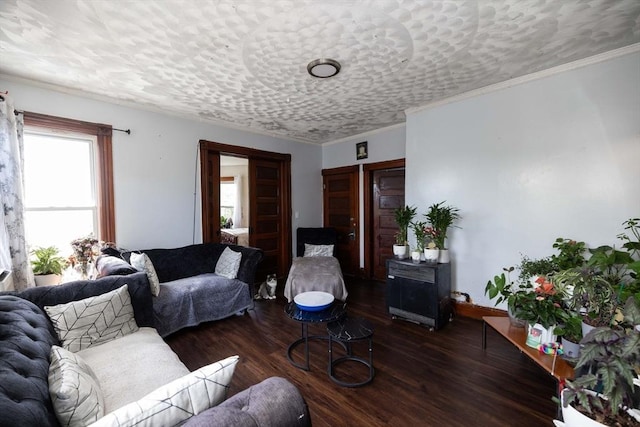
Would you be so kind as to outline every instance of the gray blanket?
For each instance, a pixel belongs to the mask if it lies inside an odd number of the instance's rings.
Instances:
[[[250,307],[252,303],[249,286],[245,283],[237,279],[228,279],[212,273],[207,273],[160,284],[160,293],[154,300],[153,306],[156,326],[160,335],[164,337],[178,330],[188,326],[194,326],[204,322],[223,319]]]
[[[303,292],[312,291],[323,291],[331,294],[338,300],[345,301],[348,295],[338,260],[334,257],[296,257],[293,260],[286,283],[284,291],[284,295],[290,303],[296,295]]]

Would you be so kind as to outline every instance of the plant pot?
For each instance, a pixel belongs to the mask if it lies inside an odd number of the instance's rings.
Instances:
[[[407,256],[407,246],[405,245],[395,245],[394,243],[393,247],[393,251],[394,255],[397,259],[405,259]]]
[[[544,328],[541,324],[535,323],[537,324],[527,324],[527,334],[526,345],[533,348],[537,348],[543,344],[555,343],[558,337],[552,333],[557,326],[553,325],[548,328]]]
[[[566,427],[601,427],[606,425],[598,422],[586,415],[582,413],[570,405],[565,405],[564,399],[566,389],[561,392],[562,413],[564,425]],[[628,413],[640,423],[640,415],[633,410],[629,410]],[[595,395],[597,393],[587,390],[589,394]]]
[[[563,349],[563,358],[577,359],[579,357],[580,347],[579,343],[572,342],[561,336],[561,341]]]
[[[421,253],[420,251],[412,251],[411,254],[411,256],[413,263],[419,264],[420,263]]]
[[[582,336],[585,337],[591,330],[595,329],[595,326],[590,325],[586,323],[583,320],[581,327],[582,325]]]
[[[424,254],[426,263],[435,264],[438,262],[439,254],[439,249],[424,249]]]
[[[450,261],[450,254],[448,249],[440,249],[439,252],[438,262],[441,263],[449,263]]]
[[[35,282],[36,286],[48,286],[57,285],[59,284],[61,280],[61,276],[56,274],[50,274],[46,275],[34,275]]]
[[[516,316],[511,309],[512,308],[508,308],[508,315],[510,322],[511,327],[523,328],[527,325],[527,321],[520,319]]]

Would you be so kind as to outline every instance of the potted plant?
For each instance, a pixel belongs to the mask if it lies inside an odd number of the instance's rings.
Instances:
[[[396,235],[396,243],[393,248],[394,254],[397,258],[402,259],[406,258],[408,242],[408,229],[411,222],[415,216],[417,208],[412,206],[413,207],[407,206],[394,209],[395,221],[399,229]]]
[[[411,255],[414,262],[419,262],[422,254],[425,248],[425,240],[427,237],[426,229],[427,229],[425,222],[419,222],[411,222],[411,226],[413,230],[414,234],[416,238],[416,242],[415,251],[413,251]]]
[[[444,201],[431,205],[425,215],[428,221],[435,231],[434,240],[435,245],[440,251],[440,257],[439,262],[449,262],[449,254],[445,244],[447,236],[447,230],[454,225],[453,224],[460,219],[459,209],[451,206],[445,205],[445,201]]]
[[[48,247],[38,247],[31,251],[33,258],[31,262],[32,267],[36,284],[36,286],[46,286],[59,284],[63,270],[66,266],[66,261],[63,257],[59,256],[59,250],[54,246],[50,246]]]
[[[568,301],[569,308],[583,314],[583,336],[586,336],[589,330],[594,327],[601,327],[610,325],[614,317],[618,304],[617,298],[614,288],[597,270],[592,267],[586,266],[586,267],[570,269],[557,273],[553,279],[558,283],[562,283],[564,286],[572,289],[572,294]]]
[[[583,336],[582,333],[582,316],[578,313],[571,310],[567,310],[567,315],[563,323],[556,330],[557,335],[561,337],[561,341],[563,348],[563,357],[570,359],[575,359],[579,356],[580,350],[580,342]]]
[[[640,422],[640,411],[630,409],[640,407],[640,393],[634,381],[640,367],[640,331],[634,326],[640,324],[640,306],[634,298],[629,298],[622,311],[623,321],[617,324],[593,329],[581,341],[582,350],[576,366],[576,372],[581,374],[573,381],[567,381],[561,396],[563,419],[567,427],[594,425],[619,426],[637,426]]]

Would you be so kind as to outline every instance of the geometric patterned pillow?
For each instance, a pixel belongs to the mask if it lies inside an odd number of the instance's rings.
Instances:
[[[147,274],[150,284],[151,291],[154,296],[158,296],[160,288],[159,284],[159,280],[154,266],[147,254],[143,253],[140,254],[132,252],[130,257],[131,265],[139,271],[143,271]]]
[[[233,356],[206,366],[155,390],[137,401],[124,406],[108,414],[94,423],[91,427],[116,426],[122,427],[133,426],[174,426],[203,411],[218,404],[224,400],[239,357]]]
[[[241,262],[242,254],[241,252],[236,252],[232,250],[228,247],[226,247],[223,252],[220,256],[217,262],[215,269],[215,274],[231,279],[235,279]]]
[[[305,251],[303,256],[306,257],[331,256],[333,256],[334,245],[314,245],[305,243]]]
[[[44,307],[64,348],[72,352],[77,352],[84,349],[137,331],[138,327],[135,320],[127,285],[126,284],[119,288],[110,292],[81,300],[59,305]]]
[[[53,346],[50,355],[51,362],[48,377],[50,394],[56,415],[61,425],[66,426],[85,426],[103,417],[105,405],[103,395],[95,375],[89,366],[77,355],[57,346]]]

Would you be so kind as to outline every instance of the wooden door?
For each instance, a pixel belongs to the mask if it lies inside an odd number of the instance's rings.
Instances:
[[[394,210],[405,205],[405,176],[404,159],[396,160],[365,165],[364,176],[365,230],[365,275],[375,280],[386,281],[386,260],[393,257],[392,247],[395,242],[395,234],[398,230],[395,220]]]
[[[289,265],[284,263],[283,253],[284,249],[281,241],[286,225],[285,220],[290,217],[289,212],[284,212],[282,186],[284,172],[281,161],[262,159],[253,159],[249,158],[250,202],[250,230],[249,237],[250,245],[262,249],[264,253],[263,259],[258,268],[257,276],[262,278],[269,274],[275,273],[280,277],[285,276]]]
[[[323,222],[325,227],[332,227],[336,229],[338,234],[337,257],[344,275],[354,276],[359,275],[360,269],[359,220],[359,166],[352,166],[323,170]]]
[[[202,239],[204,243],[215,242],[220,242],[220,152],[209,148],[204,144],[200,144],[201,171],[201,189],[202,211]]]

